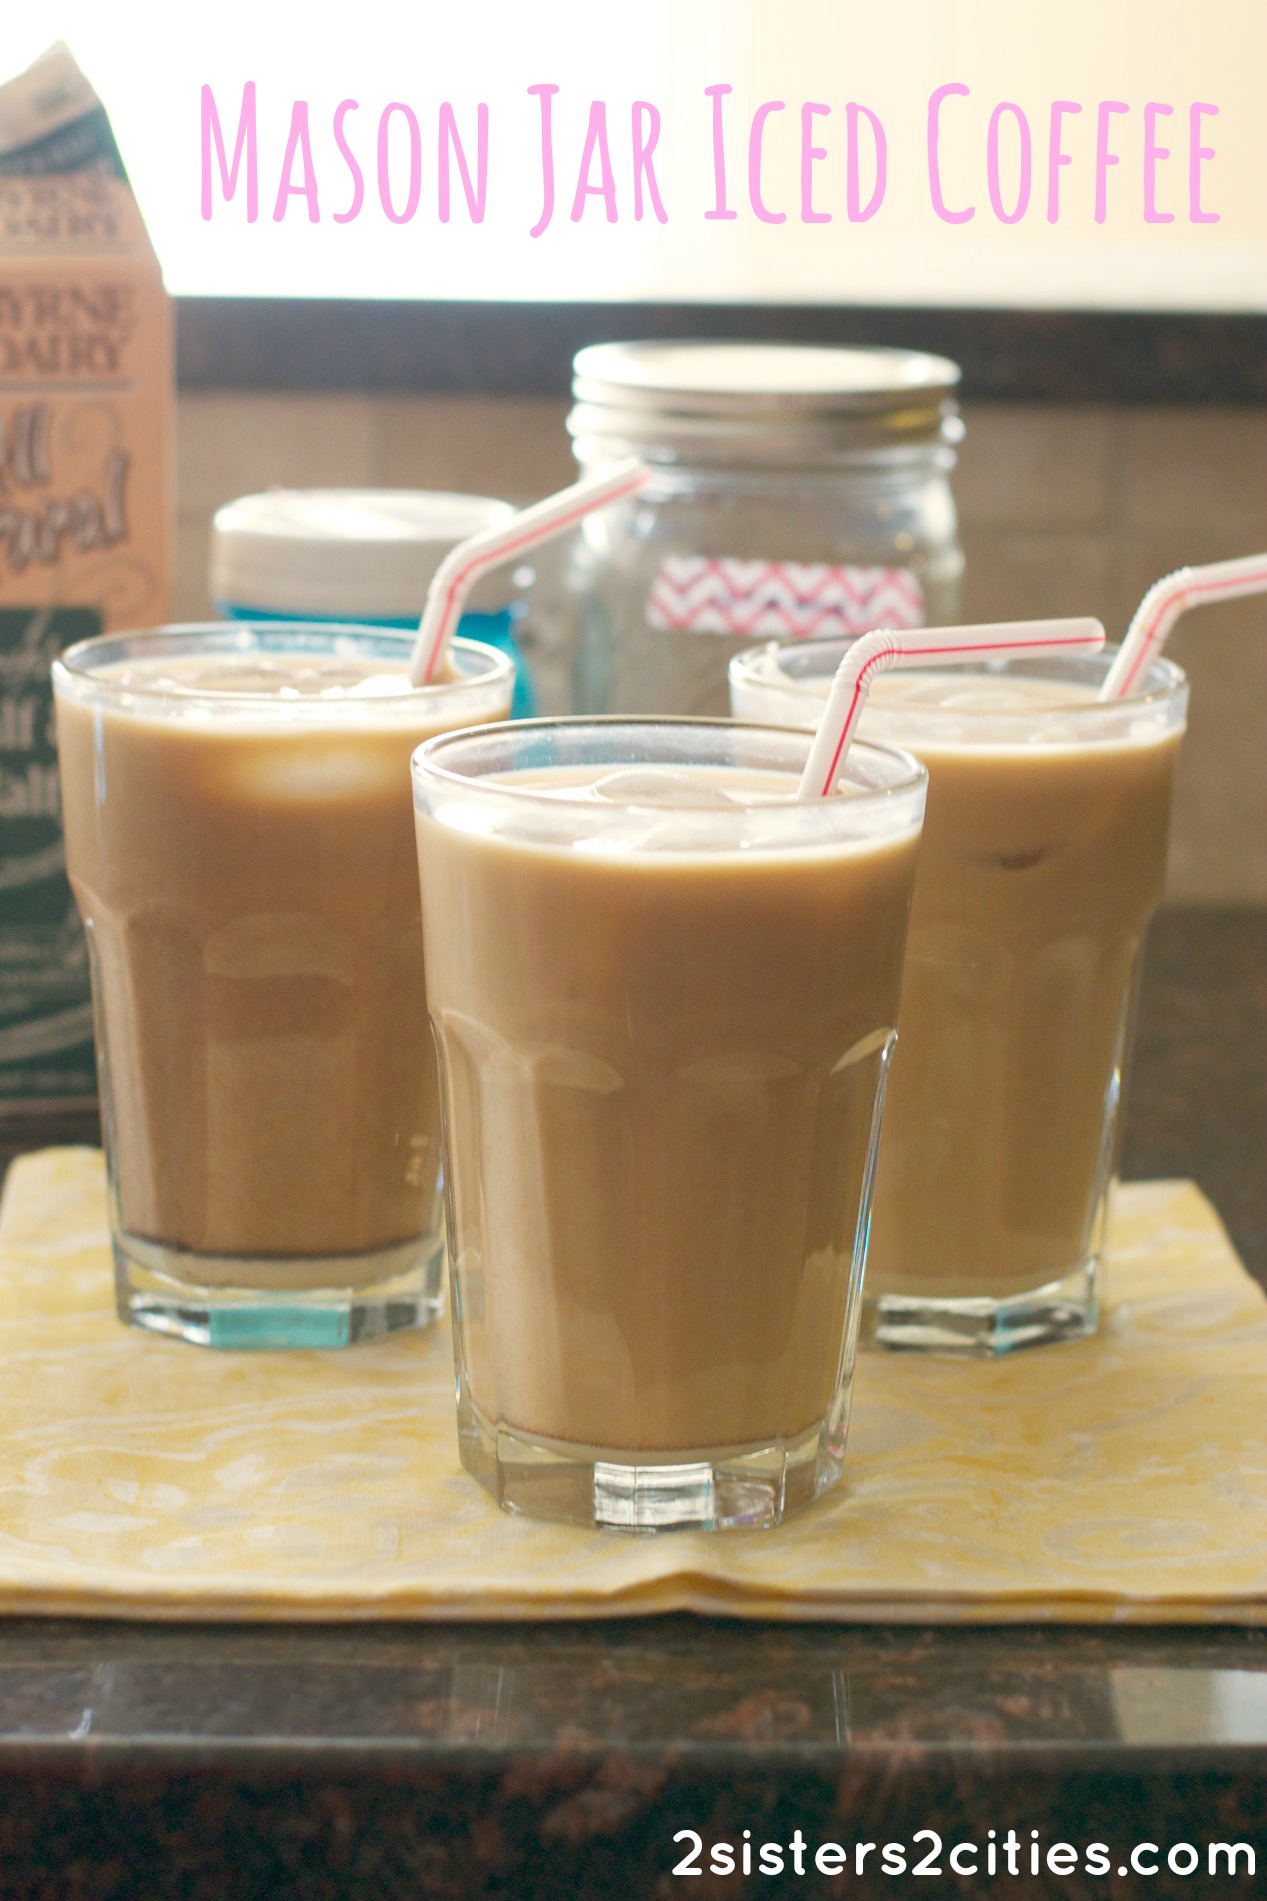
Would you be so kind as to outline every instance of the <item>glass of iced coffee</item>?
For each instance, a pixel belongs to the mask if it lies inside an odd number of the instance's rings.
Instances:
[[[408,633],[324,625],[219,625],[90,640],[65,652],[54,673],[68,871],[88,937],[119,1312],[130,1323],[217,1347],[338,1346],[432,1319],[438,1311],[443,1253],[438,1089],[426,1009],[408,758],[425,737],[508,713],[514,664],[497,650],[456,640],[444,683],[410,687]]]
[[[1164,886],[1172,781],[1188,703],[1185,677],[1172,663],[1157,661],[1131,698],[1097,698],[1113,655],[1092,658],[1023,660],[889,674],[876,681],[859,727],[868,738],[911,749],[930,771],[927,814],[911,921],[895,1061],[878,1164],[864,1332],[886,1346],[988,1354],[1086,1334],[1096,1325],[1098,1281],[1141,943]],[[813,727],[847,642],[831,640],[752,650],[731,663],[732,708],[738,717]]]
[[[926,775],[910,755],[871,745],[854,746],[837,795],[802,805],[794,797],[809,746],[801,734],[741,728],[727,721],[574,720],[528,722],[430,741],[413,760],[429,1001],[440,1056],[460,1445],[464,1464],[508,1509],[580,1523],[632,1527],[769,1525],[837,1480],[843,1455],[875,1145],[895,1018]]]

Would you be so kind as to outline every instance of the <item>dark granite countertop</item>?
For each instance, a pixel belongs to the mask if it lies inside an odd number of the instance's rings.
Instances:
[[[927,1852],[955,1889],[1066,1896],[1264,1892],[1264,1874],[1208,1875],[1209,1843],[1248,1843],[1267,1870],[1267,1630],[1032,1628],[947,1629],[757,1625],[677,1617],[592,1625],[303,1628],[172,1626],[16,1620],[0,1625],[0,1901],[167,1901],[328,1901],[439,1897],[644,1897],[923,1893],[924,1883],[883,1872],[883,1845],[903,1843],[909,1870]],[[1124,1159],[1128,1176],[1190,1175],[1211,1195],[1251,1269],[1267,1280],[1267,915],[1173,910],[1159,920],[1148,957]],[[954,1843],[976,1842],[982,1869],[992,1827],[999,1852],[1014,1829],[1021,1878],[961,1880],[946,1865]],[[716,1842],[742,1853],[747,1829],[754,1873],[689,1879],[669,1872],[700,1835],[705,1869]],[[84,1117],[9,1124],[5,1154],[44,1141],[93,1139]],[[1033,1829],[1041,1851],[1062,1840],[1078,1850],[1080,1872],[1028,1874]],[[1167,1850],[1191,1842],[1201,1865],[1192,1878],[1165,1874]],[[814,1851],[826,1841],[846,1848],[845,1874],[815,1873]],[[1159,1843],[1160,1875],[1129,1872],[1133,1845]],[[1109,1845],[1108,1877],[1082,1869],[1089,1842]],[[760,1844],[780,1844],[783,1873],[757,1873]],[[877,1843],[858,1874],[856,1843]],[[808,1845],[796,1874],[795,1831]]]
[[[9,1624],[0,1643],[0,1892],[9,1901],[68,1895],[151,1901],[173,1896],[244,1901],[458,1897],[666,1897],[683,1888],[669,1873],[692,1842],[743,1844],[840,1843],[850,1855],[849,1893],[894,1893],[894,1880],[877,1868],[852,1871],[857,1842],[904,1844],[910,1865],[941,1837],[942,1861],[955,1843],[1005,1840],[1106,1844],[1116,1871],[1137,1844],[1193,1842],[1206,1866],[1209,1842],[1248,1843],[1262,1861],[1267,1719],[1267,1631],[951,1630],[754,1626],[675,1617],[604,1625],[314,1629]],[[827,1894],[847,1884],[817,1877],[810,1862],[806,1878],[703,1880],[687,1895]],[[1108,1884],[1052,1878],[1022,1884],[1021,1894],[1137,1893],[1131,1877]],[[1263,1892],[1243,1876],[1231,1892]],[[1141,1887],[1171,1895],[1166,1879]]]

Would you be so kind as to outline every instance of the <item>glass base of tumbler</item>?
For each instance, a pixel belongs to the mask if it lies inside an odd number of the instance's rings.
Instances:
[[[216,1349],[339,1349],[405,1329],[425,1327],[437,1318],[442,1308],[443,1237],[431,1236],[353,1255],[292,1260],[206,1256],[128,1235],[114,1237],[116,1307],[123,1323]],[[309,1284],[298,1289],[283,1283],[301,1279]]]
[[[461,1391],[458,1410],[460,1452],[464,1468],[510,1513],[596,1528],[641,1531],[771,1528],[839,1481],[844,1449],[844,1428],[818,1424],[797,1437],[763,1445],[658,1455],[606,1450],[532,1438],[486,1420]]]
[[[861,1328],[864,1345],[897,1350],[984,1357],[1091,1336],[1096,1330],[1098,1318],[1098,1258],[1092,1258],[1066,1277],[1025,1292],[1002,1297],[942,1297],[886,1294],[864,1297]]]

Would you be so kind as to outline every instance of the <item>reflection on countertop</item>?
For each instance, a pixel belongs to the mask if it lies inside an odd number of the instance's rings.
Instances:
[[[279,1767],[298,1767],[312,1750],[369,1763],[550,1750],[590,1759],[614,1750],[689,1753],[714,1761],[866,1750],[898,1766],[912,1758],[1044,1759],[1053,1769],[1088,1762],[1231,1760],[1245,1747],[1267,1748],[1267,1630],[776,1626],[674,1616],[581,1624],[303,1627],[175,1626],[15,1620],[0,1628],[0,1764],[15,1751],[90,1742],[98,1761],[242,1763],[264,1749]]]

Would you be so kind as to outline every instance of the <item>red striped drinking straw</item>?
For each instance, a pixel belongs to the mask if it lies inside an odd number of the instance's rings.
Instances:
[[[446,650],[472,585],[485,571],[562,533],[599,508],[637,493],[649,479],[650,471],[636,460],[628,460],[597,476],[587,478],[520,511],[505,525],[473,535],[453,548],[438,567],[429,588],[410,664],[410,678],[414,685],[428,684],[441,677]]]
[[[914,630],[883,629],[860,637],[850,645],[834,677],[821,722],[812,743],[797,795],[802,802],[832,795],[875,674],[896,667],[926,667],[930,665],[966,665],[988,659],[1091,655],[1104,648],[1105,634],[1102,624],[1090,617]]]
[[[1157,581],[1144,596],[1132,620],[1126,636],[1104,680],[1100,694],[1101,699],[1125,698],[1137,689],[1180,616],[1193,606],[1267,592],[1267,553],[1196,567],[1183,567]]]

